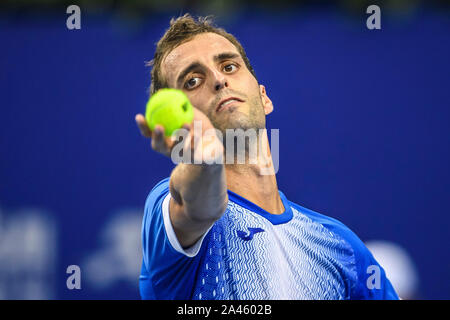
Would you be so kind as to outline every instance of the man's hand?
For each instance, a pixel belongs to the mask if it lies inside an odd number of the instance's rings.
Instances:
[[[140,131],[143,136],[147,138],[151,138],[151,145],[152,149],[166,156],[170,157],[171,151],[176,143],[169,137],[165,137],[164,130],[163,126],[159,125],[156,125],[154,131],[150,130],[144,116],[141,114],[137,114],[135,118],[137,124]],[[185,124],[182,128],[189,129],[189,124]]]
[[[188,136],[184,139],[185,143],[184,148],[188,142],[190,142],[190,146],[193,157],[191,163],[194,163],[194,158],[203,160],[203,149],[207,146],[206,143],[201,143],[204,133],[208,130],[215,129],[207,116],[194,106],[193,111],[194,114],[192,123],[185,123],[182,128],[189,131]],[[147,138],[151,138],[151,145],[152,149],[170,158],[172,150],[177,143],[172,137],[166,137],[164,133],[164,128],[160,125],[156,125],[154,130],[151,131],[143,114],[137,114],[135,120],[142,135]],[[213,141],[207,141],[208,145],[214,142],[216,148],[222,152],[223,152],[222,140],[216,139]],[[194,122],[201,123],[202,132],[194,132],[193,127]],[[193,133],[197,134],[195,137]],[[197,143],[193,144],[195,140]]]

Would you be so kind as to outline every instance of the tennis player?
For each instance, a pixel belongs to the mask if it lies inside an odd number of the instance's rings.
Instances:
[[[143,261],[140,279],[140,291],[142,299],[399,299],[383,269],[358,237],[341,222],[303,207],[291,201],[278,189],[275,170],[270,174],[264,173],[266,163],[258,156],[255,162],[246,157],[245,164],[221,162],[216,151],[205,157],[206,148],[223,151],[226,155],[231,148],[236,149],[236,139],[226,140],[226,130],[254,130],[265,129],[265,118],[274,108],[264,86],[259,84],[244,50],[236,38],[222,29],[215,27],[209,18],[194,18],[187,14],[170,22],[170,26],[158,43],[152,64],[151,94],[164,87],[176,88],[185,92],[194,107],[194,122],[201,122],[201,130],[196,132],[190,123],[184,127],[188,134],[185,143],[195,141],[210,128],[221,132],[204,144],[190,144],[193,162],[179,162],[168,178],[162,180],[153,187],[146,200],[142,228]],[[164,136],[164,127],[158,126],[151,132],[143,115],[137,114],[136,121],[142,134],[151,139],[151,145],[154,150],[170,157],[177,142]],[[268,134],[259,134],[259,139],[268,142]],[[247,156],[251,146],[246,144],[243,151]]]

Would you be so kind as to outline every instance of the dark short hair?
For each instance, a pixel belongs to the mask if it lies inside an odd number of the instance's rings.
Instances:
[[[197,17],[197,20],[188,13],[180,17],[171,19],[170,26],[160,40],[157,42],[154,57],[151,61],[147,63],[147,66],[152,66],[151,75],[150,95],[162,88],[168,87],[168,84],[161,72],[161,64],[164,58],[174,49],[181,44],[190,40],[195,36],[202,33],[215,33],[222,36],[231,42],[237,49],[243,59],[246,66],[256,79],[255,73],[243,48],[239,41],[232,35],[228,33],[223,29],[214,26],[210,16],[202,17]]]

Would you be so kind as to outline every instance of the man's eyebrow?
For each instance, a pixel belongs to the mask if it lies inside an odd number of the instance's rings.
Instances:
[[[202,67],[202,65],[198,62],[193,62],[181,72],[177,79],[177,87],[180,87],[182,83],[183,80],[187,74],[196,69],[198,69]]]
[[[228,59],[232,59],[239,58],[240,56],[240,54],[232,52],[225,52],[214,56],[213,58],[215,62],[216,62]]]

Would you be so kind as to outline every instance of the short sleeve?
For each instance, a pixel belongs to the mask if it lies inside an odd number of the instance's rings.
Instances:
[[[169,203],[170,199],[169,184],[169,177],[158,183],[149,194],[145,204],[143,221],[142,226],[142,234],[143,264],[141,273],[140,292],[151,292],[151,296],[142,297],[152,299],[190,299],[191,292],[193,287],[196,272],[200,258],[200,252],[203,238],[198,241],[195,245],[187,249],[183,250],[176,238],[169,216]]]
[[[292,203],[298,209],[316,222],[319,223],[343,240],[351,249],[352,271],[345,275],[348,282],[348,299],[359,300],[398,300],[399,298],[387,276],[384,270],[375,259],[369,250],[355,233],[341,222],[333,218],[323,215],[311,210]]]
[[[358,278],[358,281],[351,295],[351,299],[355,299],[364,300],[368,299],[375,300],[398,300],[399,298],[391,283],[387,277],[385,271],[379,263],[375,259],[369,250],[359,238],[353,244],[355,251],[355,255]]]
[[[369,250],[356,234],[342,223],[329,217],[328,220],[325,224],[329,229],[338,234],[343,240],[349,244],[353,251],[353,257],[356,270],[356,277],[351,285],[351,288],[349,298],[353,300],[399,300],[398,296],[386,275],[385,271],[379,263],[375,259]]]
[[[356,300],[397,300],[399,299],[382,266],[378,263],[365,245],[355,233],[339,221],[329,218],[329,220],[326,224],[329,229],[338,234],[345,241],[349,244],[353,251],[353,257],[357,275],[350,287],[351,287],[349,299]]]

